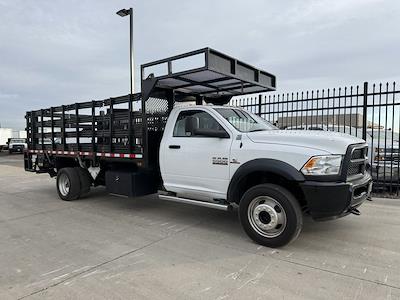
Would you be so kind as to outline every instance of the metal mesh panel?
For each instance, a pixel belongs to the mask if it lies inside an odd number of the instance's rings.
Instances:
[[[352,162],[349,166],[347,174],[349,176],[355,175],[357,174],[361,174],[362,172],[362,165],[358,164],[352,164]]]
[[[150,98],[146,101],[145,108],[146,106],[147,125],[149,131],[163,131],[165,127],[167,121],[168,115],[168,102],[166,99],[156,98]]]
[[[353,151],[351,159],[360,159],[365,158],[366,154],[366,152],[367,148],[362,148],[364,149],[357,149]]]
[[[156,98],[149,98],[146,102],[146,114],[150,114],[161,113],[167,114],[168,110],[168,102],[166,99]]]

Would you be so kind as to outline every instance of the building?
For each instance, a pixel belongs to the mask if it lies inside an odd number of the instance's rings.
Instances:
[[[329,115],[309,115],[293,116],[279,117],[276,124],[280,128],[285,128],[291,126],[308,125],[315,124],[336,125],[340,125],[351,126],[357,128],[363,128],[363,114],[331,114]],[[367,127],[377,129],[383,129],[383,127],[377,124],[367,120]]]

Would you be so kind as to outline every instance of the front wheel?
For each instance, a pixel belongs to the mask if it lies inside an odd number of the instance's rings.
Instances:
[[[261,245],[269,247],[278,247],[286,245],[297,238],[302,228],[302,213],[299,204],[293,195],[286,189],[280,186],[273,184],[260,184],[249,189],[243,196],[239,205],[239,215],[242,226],[250,238]]]

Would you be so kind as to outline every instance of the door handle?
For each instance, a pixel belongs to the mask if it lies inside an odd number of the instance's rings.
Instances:
[[[179,149],[182,147],[179,145],[169,145],[169,148],[172,149]]]

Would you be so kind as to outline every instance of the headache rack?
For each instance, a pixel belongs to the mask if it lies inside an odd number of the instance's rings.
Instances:
[[[126,159],[134,160],[138,165],[146,167],[158,163],[158,155],[159,145],[169,113],[173,108],[176,101],[192,101],[197,104],[203,103],[224,104],[228,103],[233,96],[271,91],[276,89],[276,80],[274,75],[258,69],[231,57],[209,48],[199,50],[141,65],[141,93],[54,107],[27,112],[26,117],[26,125],[28,149],[25,159],[25,169],[32,171],[39,171],[32,164],[32,155],[41,154],[48,156],[70,156],[93,160]]]

